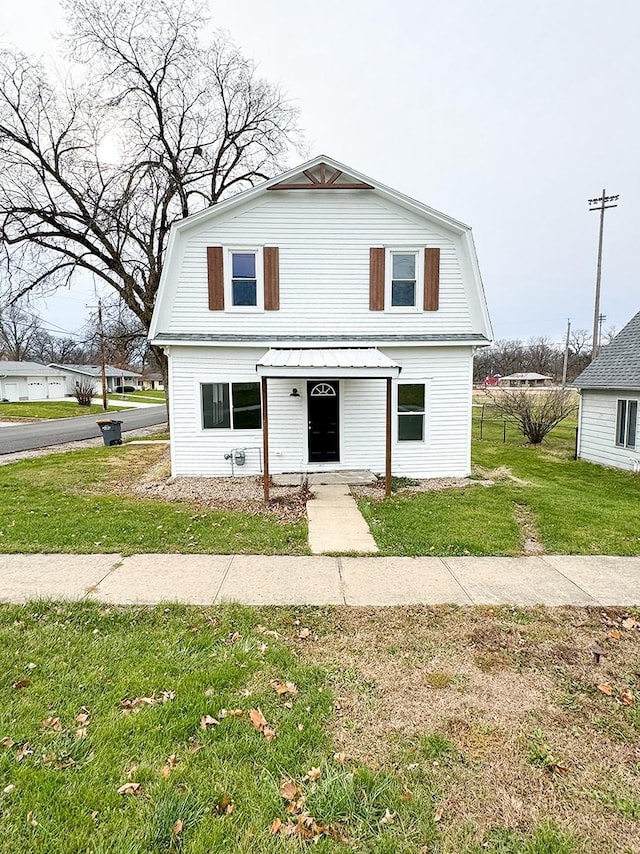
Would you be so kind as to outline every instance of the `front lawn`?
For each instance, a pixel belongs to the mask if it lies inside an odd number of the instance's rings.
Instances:
[[[96,414],[104,414],[104,410],[101,404],[91,404],[87,406],[81,406],[74,400],[64,400],[62,401],[32,401],[0,403],[0,420],[13,421],[41,419],[54,419]],[[107,412],[116,412],[128,408],[109,403]]]
[[[0,607],[0,851],[36,854],[158,854],[162,852],[263,854],[307,851],[395,854],[632,854],[640,837],[639,680],[634,663],[640,654],[639,614],[613,610],[427,607],[404,609],[186,607],[118,608],[85,602],[77,604],[36,603]],[[589,650],[595,642],[606,652],[598,665]]]
[[[640,554],[640,478],[632,473],[574,460],[575,422],[568,421],[558,426],[540,448],[528,447],[512,422],[507,425],[507,441],[503,442],[504,424],[496,420],[483,423],[483,439],[473,438],[473,465],[483,476],[496,479],[496,485],[490,487],[476,486],[415,495],[397,494],[387,501],[361,500],[360,507],[383,554],[510,555],[522,553],[524,539],[533,535],[541,552],[574,554]],[[474,421],[474,438],[481,433],[477,417]]]
[[[287,554],[307,553],[307,522],[281,523],[274,516],[212,509],[199,505],[141,498],[121,494],[122,481],[135,482],[165,453],[165,446],[124,445],[118,449],[102,447],[24,460],[0,468],[0,551],[15,553],[61,552],[66,553],[118,552],[126,554],[143,552]]]

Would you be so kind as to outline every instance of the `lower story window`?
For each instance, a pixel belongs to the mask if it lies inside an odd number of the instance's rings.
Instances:
[[[232,428],[237,430],[261,428],[261,411],[260,388],[259,383],[207,383],[201,385],[203,424],[204,429]]]
[[[616,445],[621,447],[636,448],[636,436],[638,409],[638,401],[620,399],[617,405]]]
[[[424,428],[425,414],[425,385],[421,383],[399,383],[398,388],[398,404],[397,408],[398,428],[398,441],[423,441],[425,432]]]

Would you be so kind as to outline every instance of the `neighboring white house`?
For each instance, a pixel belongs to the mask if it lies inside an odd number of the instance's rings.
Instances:
[[[572,385],[581,390],[578,441],[578,457],[589,461],[619,468],[640,471],[640,312],[638,312],[601,353],[576,379]]]
[[[35,362],[17,361],[0,361],[0,400],[19,401],[62,399],[65,395],[65,376],[55,369]]]
[[[318,158],[174,225],[150,330],[150,341],[164,348],[169,360],[172,471],[174,476],[222,476],[259,473],[267,461],[269,473],[364,469],[416,477],[463,476],[470,472],[472,361],[475,348],[489,344],[492,333],[470,228],[326,157]]]
[[[553,385],[553,377],[549,375],[545,375],[535,372],[518,372],[513,374],[500,377],[498,381],[500,386],[511,387],[540,387]]]
[[[101,386],[101,365],[61,364],[51,363],[50,367],[55,368],[64,374],[66,381],[66,391],[67,395],[73,395],[76,384],[84,380],[89,380],[94,382],[96,394],[100,394]],[[142,375],[129,369],[123,369],[107,365],[105,368],[107,392],[114,393],[116,389],[125,386],[132,386],[137,389],[141,384]]]

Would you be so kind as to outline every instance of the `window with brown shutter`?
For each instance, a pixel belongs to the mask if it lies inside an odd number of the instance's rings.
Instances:
[[[263,247],[263,254],[264,284],[264,309],[268,311],[279,310],[279,247]]]
[[[224,281],[223,258],[223,248],[220,246],[207,247],[208,292],[209,311],[219,311],[224,310]]]
[[[424,311],[437,311],[439,307],[440,264],[440,248],[426,248],[424,259]]]
[[[385,298],[385,248],[370,248],[370,294],[369,307],[371,311],[383,311]]]

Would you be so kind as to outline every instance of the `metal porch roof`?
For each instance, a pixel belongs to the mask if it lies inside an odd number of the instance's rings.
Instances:
[[[302,349],[272,348],[257,362],[256,369],[260,375],[270,377],[394,377],[400,373],[401,367],[375,348],[308,348]]]

